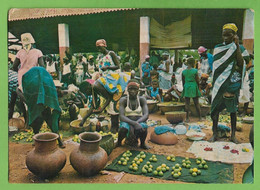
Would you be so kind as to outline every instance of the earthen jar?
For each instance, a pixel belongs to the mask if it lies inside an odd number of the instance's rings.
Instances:
[[[102,136],[97,133],[91,132],[84,132],[79,135],[80,141],[80,145],[70,153],[70,162],[73,168],[80,174],[84,176],[92,176],[96,174],[105,167],[105,166],[107,162],[108,158],[107,154],[105,150],[99,146],[99,142],[101,141],[102,137]]]
[[[27,168],[34,174],[42,178],[50,178],[56,176],[59,172],[65,165],[66,161],[66,154],[61,150],[57,147],[57,142],[58,134],[54,133],[46,132],[48,133],[40,133],[33,136],[34,142],[35,140],[35,148],[27,154],[26,161]]]
[[[168,132],[158,135],[153,131],[151,134],[150,139],[153,142],[157,144],[164,145],[173,145],[178,143],[178,137],[174,134],[172,132]]]

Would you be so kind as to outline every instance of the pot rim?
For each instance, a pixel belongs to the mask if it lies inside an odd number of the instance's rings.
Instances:
[[[39,133],[33,136],[33,140],[40,142],[46,142],[53,141],[57,139],[58,139],[59,135],[55,133],[47,132],[43,133]],[[45,135],[48,134],[53,135],[53,138],[47,139],[38,139],[37,137]]]
[[[91,143],[95,143],[101,141],[102,137],[101,135],[95,132],[82,132],[84,133],[80,133],[79,136],[80,140],[84,142]],[[98,139],[96,140],[88,140],[82,139],[82,136],[87,134],[94,135],[98,137]]]

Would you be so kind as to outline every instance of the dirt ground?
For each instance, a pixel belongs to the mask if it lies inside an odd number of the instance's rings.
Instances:
[[[138,176],[126,173],[122,173],[110,171],[88,178],[80,176],[72,167],[69,160],[69,156],[72,151],[76,146],[74,143],[67,144],[65,149],[63,149],[67,157],[67,161],[65,167],[60,171],[59,175],[54,178],[46,180],[40,179],[28,170],[25,164],[25,160],[27,153],[33,149],[31,144],[18,143],[9,141],[9,183],[182,183],[184,182],[175,181],[163,180],[156,178],[139,175]],[[147,143],[152,148],[147,151],[152,153],[168,155],[173,154],[177,156],[195,158],[193,154],[185,152],[191,145],[192,141],[187,140],[185,135],[178,135],[179,140],[177,144],[172,146],[160,145],[155,144],[150,141],[150,134],[154,129],[154,127],[150,127],[147,139]],[[243,174],[249,165],[250,164],[234,164],[234,183],[242,183]],[[236,136],[238,140],[242,143],[249,143],[249,131],[253,124],[243,124],[243,130],[240,132],[236,132]],[[123,146],[114,149],[112,153],[110,154],[108,164],[109,164],[118,156],[125,151],[130,148],[127,146]],[[160,115],[160,111],[156,113],[150,115],[149,119],[156,120],[161,120],[161,124],[169,124],[164,115]],[[208,140],[212,134],[212,130],[202,129],[206,136],[205,140]],[[195,118],[191,118],[191,122],[195,122],[199,120]],[[220,139],[223,141],[228,141],[228,139]],[[118,182],[115,180],[120,179]],[[136,150],[140,150],[138,147]]]

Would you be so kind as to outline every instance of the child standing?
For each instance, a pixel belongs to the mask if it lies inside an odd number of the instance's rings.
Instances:
[[[193,68],[195,63],[195,59],[193,58],[189,58],[187,61],[187,69],[185,69],[182,73],[183,90],[182,95],[185,99],[185,107],[187,115],[186,116],[186,121],[189,122],[190,103],[190,98],[192,98],[199,116],[200,121],[201,119],[201,114],[200,107],[198,99],[201,95],[200,91],[199,90],[199,83],[198,70]]]

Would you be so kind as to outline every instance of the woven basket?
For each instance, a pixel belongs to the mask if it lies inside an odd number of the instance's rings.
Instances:
[[[169,123],[173,124],[177,124],[178,123],[183,122],[186,116],[186,112],[180,111],[175,111],[171,112],[166,112],[165,115],[166,115],[166,119],[167,119]]]
[[[99,144],[100,146],[101,147],[106,151],[109,156],[110,154],[113,150],[115,146],[113,136],[111,135],[104,135],[106,136],[102,136],[102,139]]]

